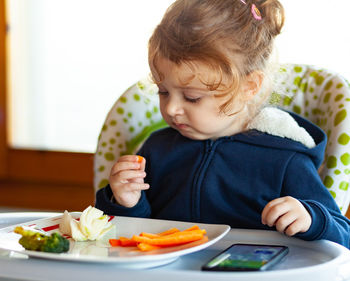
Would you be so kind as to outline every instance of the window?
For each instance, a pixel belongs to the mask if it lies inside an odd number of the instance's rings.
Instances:
[[[108,110],[121,93],[138,80],[148,74],[147,57],[147,41],[154,27],[160,20],[166,8],[173,0],[124,1],[106,0],[102,1],[68,0],[33,0],[29,1],[17,0],[8,0],[9,44],[10,55],[9,60],[10,120],[9,128],[13,128],[9,134],[12,147],[65,151],[93,152],[96,146],[98,135]]]
[[[65,151],[94,152],[98,135],[106,114],[119,95],[132,84],[148,74],[147,57],[147,41],[153,28],[159,21],[166,8],[173,0],[124,1],[44,0],[8,0],[9,36],[9,57],[10,123],[10,142],[13,147]],[[346,13],[350,10],[350,2],[346,0],[308,0],[282,0],[286,10],[286,25],[283,33],[277,41],[281,62],[310,63],[335,70],[350,78],[349,62],[350,34],[347,29],[350,23]]]

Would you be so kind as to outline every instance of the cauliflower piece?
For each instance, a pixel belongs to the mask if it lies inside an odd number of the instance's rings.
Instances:
[[[70,223],[72,219],[72,216],[67,212],[69,211],[65,210],[61,223],[59,225],[59,231],[64,234],[66,234],[70,236],[72,236],[72,233]]]
[[[115,225],[109,222],[108,221],[109,217],[107,215],[103,215],[102,211],[89,205],[82,213],[80,217],[79,221],[72,218],[72,216],[66,211],[64,212],[62,220],[59,226],[59,230],[63,233],[69,235],[76,241],[84,241],[88,240],[92,241],[101,239],[106,233],[114,229],[115,229]]]

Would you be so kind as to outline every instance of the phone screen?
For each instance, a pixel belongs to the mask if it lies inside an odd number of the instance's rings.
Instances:
[[[234,244],[215,257],[202,267],[202,270],[227,271],[250,271],[265,270],[275,264],[285,256],[288,252],[288,247],[284,246],[276,245],[268,245],[246,244]]]

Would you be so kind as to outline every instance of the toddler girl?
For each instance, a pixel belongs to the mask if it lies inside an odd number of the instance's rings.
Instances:
[[[236,228],[275,229],[290,236],[296,236],[307,240],[328,239],[349,247],[350,220],[342,216],[335,202],[320,180],[317,170],[322,161],[327,138],[322,130],[299,116],[265,105],[270,93],[270,62],[274,39],[281,31],[284,19],[283,6],[276,0],[179,0],[170,6],[149,40],[149,63],[153,79],[159,88],[160,110],[169,127],[153,133],[137,154],[143,156],[127,155],[120,157],[111,170],[108,186],[98,191],[96,197],[96,207],[109,214],[198,222],[228,224]]]

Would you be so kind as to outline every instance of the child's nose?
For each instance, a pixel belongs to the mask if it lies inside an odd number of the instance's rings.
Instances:
[[[166,105],[166,111],[169,116],[173,116],[178,115],[183,113],[183,107],[181,101],[178,100],[177,97],[169,97],[168,101]]]

